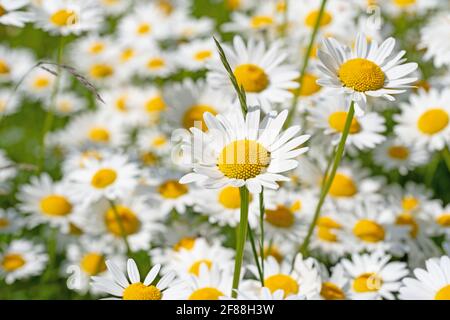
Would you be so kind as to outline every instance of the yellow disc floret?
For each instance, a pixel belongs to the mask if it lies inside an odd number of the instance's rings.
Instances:
[[[40,207],[43,213],[48,216],[59,217],[68,215],[72,210],[72,205],[70,201],[64,196],[56,194],[52,194],[45,197],[41,199],[40,203]]]
[[[373,62],[366,59],[360,58],[355,58],[347,61],[341,65],[338,71],[338,76],[342,82],[345,87],[353,89],[358,92],[373,91],[383,88],[385,80],[385,74],[379,66]]]
[[[157,287],[152,285],[146,286],[142,283],[138,282],[130,285],[124,290],[123,295],[123,300],[162,300],[162,293]]]
[[[440,132],[448,126],[449,122],[449,116],[447,112],[442,109],[436,108],[428,110],[421,115],[418,120],[417,125],[421,132],[427,135],[433,135]]]
[[[211,287],[207,287],[203,288],[200,288],[195,291],[189,296],[189,300],[219,300],[219,296],[220,297],[225,295],[219,290],[215,288]]]
[[[366,242],[375,243],[384,240],[385,236],[385,232],[383,226],[374,221],[366,219],[362,219],[355,224],[353,228],[353,234],[357,237]]]
[[[278,290],[280,290],[280,289],[284,291],[284,297],[286,297],[293,294],[297,294],[299,291],[299,285],[296,280],[291,277],[291,276],[284,274],[275,274],[265,279],[264,283],[267,288],[273,293]]]
[[[254,64],[243,64],[236,67],[234,71],[234,74],[239,85],[239,86],[243,86],[246,92],[254,93],[258,93],[264,90],[268,87],[269,83],[269,79],[267,75],[263,69],[258,66]]]
[[[118,237],[134,234],[138,232],[141,225],[140,221],[134,212],[130,209],[124,206],[120,205],[116,205],[114,208],[110,208],[105,214],[104,218],[105,224],[109,232]]]
[[[109,186],[115,182],[117,178],[117,172],[113,169],[107,168],[103,168],[99,170],[93,175],[93,176],[91,180],[91,185],[97,189],[101,189],[105,188]]]

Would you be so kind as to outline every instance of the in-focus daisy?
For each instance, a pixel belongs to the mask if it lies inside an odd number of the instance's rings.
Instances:
[[[231,114],[214,116],[208,112],[204,116],[205,122],[209,130],[207,134],[196,128],[191,128],[192,138],[183,148],[186,154],[192,156],[193,172],[186,175],[179,181],[183,183],[197,182],[208,188],[220,188],[227,185],[238,187],[245,186],[253,193],[260,193],[263,186],[273,190],[278,188],[277,181],[289,180],[282,173],[290,170],[296,167],[298,163],[294,158],[306,152],[308,148],[298,148],[310,138],[306,135],[296,136],[300,130],[300,126],[294,126],[281,133],[282,127],[287,117],[287,110],[280,113],[271,112],[260,123],[260,108],[251,108],[245,117],[238,111]]]
[[[0,24],[6,25],[10,25],[18,27],[22,27],[28,22],[32,21],[33,17],[32,13],[20,9],[22,9],[28,5],[29,0],[0,0]]]
[[[399,138],[407,143],[414,144],[421,148],[427,149],[431,151],[442,150],[445,146],[450,144],[450,89],[445,89],[441,91],[432,89],[428,92],[421,90],[416,94],[411,95],[409,103],[405,103],[401,104],[401,114],[395,115],[394,118],[398,124],[395,127],[395,131]]]
[[[356,107],[364,109],[367,101],[367,96],[378,97],[383,97],[391,101],[396,100],[392,95],[404,92],[406,88],[412,87],[409,85],[417,80],[415,77],[405,77],[417,69],[417,63],[405,63],[404,56],[406,52],[402,51],[394,56],[392,55],[395,44],[395,38],[388,38],[380,45],[374,40],[369,42],[363,34],[358,34],[354,48],[350,48],[331,38],[324,39],[319,51],[318,55],[320,62],[319,68],[322,73],[322,78],[317,81],[322,86],[333,88],[338,92],[350,95],[351,99],[356,102]],[[360,109],[357,114],[362,112]]]
[[[17,280],[25,279],[34,276],[40,275],[45,268],[48,258],[43,245],[35,244],[31,241],[25,240],[13,240],[0,255],[0,277],[4,279],[7,284],[11,284]]]
[[[403,286],[400,290],[399,298],[403,300],[450,300],[450,259],[447,255],[440,258],[431,258],[426,263],[426,269],[418,268],[414,270],[414,274],[415,278],[407,278],[403,279]]]
[[[382,298],[392,300],[395,298],[394,293],[398,292],[401,286],[401,279],[410,273],[405,262],[390,262],[391,256],[379,251],[371,254],[353,254],[351,260],[345,259],[340,262],[344,268],[351,282],[350,299],[357,299],[377,300]]]
[[[223,49],[239,85],[244,87],[247,97],[247,103],[251,106],[259,105],[266,111],[271,110],[271,103],[282,103],[293,96],[289,89],[298,88],[298,83],[294,81],[299,75],[295,67],[286,64],[287,53],[282,51],[282,46],[280,42],[274,42],[268,48],[263,41],[257,41],[251,38],[246,45],[240,36],[235,36],[232,47],[224,45]],[[208,74],[208,79],[213,87],[224,90],[235,96],[235,92],[229,79],[229,77],[220,60],[216,60],[216,62],[210,64],[210,71]]]
[[[172,271],[165,275],[158,281],[156,281],[161,265],[154,265],[145,278],[143,282],[141,282],[141,278],[136,264],[133,259],[128,259],[127,266],[127,277],[116,264],[109,260],[105,262],[109,272],[113,275],[113,280],[105,277],[97,276],[92,277],[93,282],[92,286],[98,290],[114,296],[108,299],[115,300],[165,300],[170,299],[172,292],[171,287],[174,283],[175,275]]]

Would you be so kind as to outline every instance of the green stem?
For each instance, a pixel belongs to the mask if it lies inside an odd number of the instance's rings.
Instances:
[[[318,203],[316,207],[313,219],[309,227],[307,235],[300,250],[303,255],[307,255],[308,251],[308,246],[319,217],[321,209],[334,179],[345,149],[345,145],[350,129],[354,114],[354,101],[352,101],[349,110],[347,114],[345,125],[342,134],[334,159],[331,171],[328,177],[326,177],[326,181],[321,190],[321,191]]]
[[[265,212],[264,197],[264,186],[259,196],[260,219],[260,234],[261,232],[260,238],[261,236],[260,243],[260,253],[261,261],[262,277],[264,280],[264,262],[265,258],[264,249],[264,216]]]
[[[258,255],[256,248],[253,232],[249,224],[248,225],[248,230],[249,238],[252,250],[253,255],[255,260],[255,262],[258,272],[260,280],[262,286],[264,286],[264,279]]]
[[[321,184],[321,188],[325,187],[324,186],[329,173],[329,171],[330,169],[336,154],[337,149],[337,145],[335,148],[334,146],[332,153],[329,158],[327,164],[323,177],[322,183]]]
[[[302,66],[300,71],[299,86],[295,91],[291,106],[289,112],[287,119],[284,126],[285,128],[289,127],[294,117],[298,102],[299,96],[308,65],[312,50],[314,46],[315,41],[325,9],[326,4],[327,0],[322,0],[316,22],[312,31],[309,43],[304,57]]]
[[[426,169],[425,184],[429,188],[432,184],[434,176],[439,164],[441,154],[437,153],[433,156],[433,157],[431,161],[428,165]],[[442,155],[443,157],[443,152]]]
[[[59,89],[61,68],[60,66],[62,62],[64,43],[64,37],[60,35],[60,38],[57,55],[57,74],[55,80],[55,82],[50,99],[50,103],[46,113],[43,129],[41,141],[41,151],[39,161],[39,165],[41,172],[43,168],[45,160],[45,153],[46,145],[45,147],[46,140],[46,136],[49,131],[51,131],[53,123],[54,117],[54,113],[52,109],[55,105]]]
[[[441,153],[444,160],[449,171],[450,173],[450,153],[448,149],[449,148],[444,148],[446,149],[443,149]]]
[[[242,263],[244,255],[244,248],[246,240],[247,234],[248,217],[249,203],[249,192],[245,186],[240,187],[240,200],[241,204],[240,213],[240,222],[238,228],[235,262],[234,271],[232,290],[231,294],[233,298],[237,297],[237,290],[239,286],[240,278]]]
[[[128,256],[131,257],[132,252],[128,241],[126,231],[122,222],[122,220],[120,216],[114,201],[113,200],[109,200],[109,201],[111,208],[113,211],[116,221],[119,226],[120,232],[124,242],[125,246],[126,247]]]

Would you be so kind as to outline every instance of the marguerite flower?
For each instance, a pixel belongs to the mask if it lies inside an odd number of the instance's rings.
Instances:
[[[443,13],[433,17],[429,23],[421,30],[421,41],[419,47],[422,48],[426,48],[427,51],[424,56],[425,59],[433,59],[435,67],[439,68],[445,65],[450,66],[450,45],[448,41],[442,41],[442,39],[447,39],[450,35],[450,15],[447,11]]]
[[[32,21],[33,17],[32,13],[26,11],[20,10],[29,4],[29,0],[0,0],[0,24],[6,25],[10,25],[18,27],[22,27],[28,22]]]

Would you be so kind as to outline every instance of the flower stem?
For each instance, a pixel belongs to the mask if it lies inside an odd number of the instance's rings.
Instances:
[[[260,238],[261,236],[260,243],[260,253],[261,261],[262,277],[264,280],[264,262],[265,258],[264,249],[264,239],[265,241],[264,234],[264,216],[265,212],[264,199],[264,187],[263,187],[261,192],[259,195],[259,199],[260,219],[260,234],[261,232]]]
[[[450,173],[450,153],[448,149],[449,148],[444,148],[441,152],[443,158]]]
[[[253,232],[249,224],[248,225],[248,230],[249,238],[253,255],[254,255],[255,262],[258,272],[260,280],[262,286],[264,286],[264,278],[262,272],[262,270],[258,255],[256,248],[255,241],[253,234]]]
[[[314,46],[315,41],[325,9],[326,4],[327,0],[322,0],[317,18],[313,29],[311,34],[309,43],[305,54],[300,72],[299,87],[295,90],[294,95],[290,109],[284,127],[286,128],[290,126],[295,114],[299,97],[308,65],[312,50]]]
[[[304,241],[300,250],[303,255],[306,255],[308,252],[308,246],[315,227],[319,218],[321,209],[334,179],[341,160],[345,149],[345,145],[349,132],[353,118],[354,114],[354,101],[352,101],[347,115],[345,124],[340,141],[338,145],[331,170],[329,176],[325,176],[326,181],[322,186],[320,195],[318,203],[315,210],[313,220],[310,225],[308,231],[307,235]]]
[[[120,216],[114,201],[113,200],[109,200],[109,201],[111,208],[113,211],[116,221],[119,226],[120,232],[124,242],[127,252],[128,256],[131,257],[132,252],[128,241],[126,231],[122,222],[122,220]]]
[[[426,169],[425,178],[425,185],[429,188],[432,184],[434,176],[439,164],[441,155],[438,153],[436,153],[433,157],[431,161],[428,165]]]
[[[246,240],[248,223],[249,197],[249,193],[248,189],[243,185],[240,189],[240,223],[239,223],[237,236],[235,261],[234,272],[232,290],[231,294],[233,298],[237,297],[237,290],[239,286],[241,271],[242,263],[244,255],[244,248]]]

